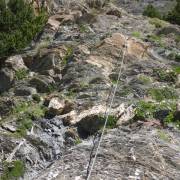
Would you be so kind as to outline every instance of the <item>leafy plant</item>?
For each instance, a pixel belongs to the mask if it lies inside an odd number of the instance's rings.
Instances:
[[[167,99],[176,99],[178,97],[177,94],[174,89],[173,89],[166,87],[164,88],[153,88],[149,89],[148,94],[154,99],[158,101],[161,101]]]
[[[79,139],[78,137],[75,141],[76,146],[77,145],[83,142],[82,141],[80,138]]]
[[[8,162],[3,162],[3,173],[1,177],[0,178],[2,180],[17,180],[24,175],[25,170],[25,166],[23,162],[19,160],[17,160],[10,163]]]
[[[147,76],[143,74],[141,74],[138,76],[138,80],[143,84],[147,85],[151,83],[152,82],[152,78]]]
[[[145,120],[150,118],[150,119],[158,117],[156,115],[156,113],[162,110],[167,110],[167,112],[171,112],[169,114],[172,112],[174,112],[176,108],[176,103],[172,102],[157,102],[159,103],[152,102],[140,101],[136,103],[136,108],[134,120]]]
[[[81,33],[85,33],[89,32],[89,30],[86,24],[79,24],[79,29]]]
[[[158,130],[158,134],[159,138],[165,141],[170,142],[170,136],[162,130]]]
[[[66,65],[68,62],[68,61],[72,59],[73,55],[73,48],[72,47],[68,47],[66,54],[63,59],[62,63],[64,64],[62,65]]]
[[[115,128],[116,126],[116,124],[118,120],[115,116],[109,115],[107,122],[106,128],[111,129]],[[104,117],[100,117],[100,119],[102,126],[103,126],[105,122],[105,118]]]
[[[137,31],[133,31],[135,32],[132,32],[132,36],[138,38],[142,37],[141,36],[141,33]]]
[[[164,21],[159,19],[160,18],[151,18],[149,21],[149,23],[153,25],[157,28],[162,28],[167,26],[167,22]]]
[[[180,74],[180,66],[175,66],[173,69],[176,74]]]
[[[157,8],[155,8],[152,4],[148,4],[148,6],[144,9],[143,14],[145,16],[147,16],[153,18],[159,18],[160,20],[161,16],[161,15]]]
[[[147,118],[152,118],[156,110],[156,108],[155,104],[151,102],[139,101],[137,104],[135,119],[145,120]]]
[[[17,80],[21,80],[27,77],[28,73],[29,72],[25,69],[21,69],[15,72],[15,79]]]
[[[157,78],[159,81],[164,82],[172,82],[172,83],[176,82],[177,77],[177,73],[174,71],[166,71],[162,69],[155,69],[154,68],[153,73]]]
[[[173,10],[168,13],[168,15],[164,18],[167,20],[171,22],[172,23],[174,23],[180,25],[180,0],[176,0],[177,2],[177,3]]]
[[[46,22],[47,18],[47,16],[43,10],[42,10],[38,16],[35,15],[33,9],[32,5],[23,0],[9,0],[8,2],[4,0],[0,0],[0,56],[6,56],[19,51],[26,47],[32,40],[42,29]]]
[[[17,122],[17,136],[19,136],[21,137],[26,135],[28,129],[29,130],[30,130],[33,124],[33,120],[39,119],[45,115],[45,108],[41,106],[38,104],[33,104],[29,102],[30,103],[23,103],[23,102],[16,105],[13,111],[13,115],[17,118],[16,124]]]
[[[152,35],[149,35],[149,40],[157,44],[162,47],[164,46],[162,40],[161,36],[158,36],[154,34],[150,34]]]

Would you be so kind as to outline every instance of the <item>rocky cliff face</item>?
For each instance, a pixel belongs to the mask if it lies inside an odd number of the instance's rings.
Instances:
[[[108,120],[108,124],[91,178],[93,179],[180,179],[180,134],[178,128],[180,124],[179,90],[180,86],[179,62],[180,52],[180,27],[160,20],[147,18],[140,15],[131,14],[132,8],[128,1],[124,2],[119,1],[112,4],[108,4],[99,9],[93,9],[79,2],[73,2],[66,6],[56,3],[55,14],[49,17],[48,23],[36,42],[21,54],[10,57],[2,62],[0,72],[0,157],[1,161],[0,168],[1,178],[8,171],[4,164],[5,161],[11,163],[18,160],[24,162],[25,174],[19,179],[86,179],[90,155],[93,159],[104,120],[103,116],[111,98],[113,89],[116,84],[120,66],[121,66],[124,52],[125,55],[122,72],[115,96],[115,100]],[[140,5],[144,7],[144,2],[139,1]],[[94,152],[90,152],[94,146]]]

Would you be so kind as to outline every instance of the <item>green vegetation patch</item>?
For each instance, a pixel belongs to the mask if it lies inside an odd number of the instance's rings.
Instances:
[[[164,141],[169,142],[171,141],[171,137],[165,132],[162,130],[158,130],[157,133],[158,133],[158,137]]]
[[[157,28],[162,28],[167,26],[167,22],[164,21],[157,18],[151,18],[149,21],[149,23],[153,25]]]
[[[174,112],[176,108],[176,103],[172,102],[163,102],[157,103],[153,102],[139,101],[136,105],[136,109],[135,114],[136,114],[134,119],[137,120],[143,120],[155,118],[156,112],[160,111],[161,110],[167,110],[171,112]]]
[[[89,31],[88,25],[86,24],[80,23],[82,24],[77,25],[79,26],[79,31],[82,33],[88,33]]]
[[[142,36],[140,32],[136,31],[134,31],[133,33],[132,31],[132,36],[137,38],[141,38],[141,36]]]
[[[21,137],[26,135],[27,131],[31,129],[33,125],[33,120],[35,120],[45,116],[46,109],[42,106],[38,104],[34,104],[30,102],[28,103],[23,102],[18,104],[14,107],[14,108],[12,113],[14,117],[16,117],[17,121],[16,119],[17,127],[17,131],[16,131],[18,138],[19,136]]]
[[[166,87],[164,88],[152,88],[148,90],[148,94],[154,99],[157,101],[161,101],[169,99],[177,99],[178,97],[178,96],[175,90],[171,88]]]
[[[180,25],[180,0],[176,0],[177,2],[176,7],[175,5],[174,9],[171,10],[165,18],[167,20],[171,22],[172,23],[174,23]]]
[[[176,127],[180,129],[180,119],[176,119],[174,115],[175,115],[175,110],[173,111],[171,111],[165,119],[165,121],[164,119],[165,124],[173,123]]]
[[[21,69],[15,72],[15,78],[16,80],[20,80],[25,79],[28,75],[28,70],[26,69]]]
[[[77,145],[83,142],[82,141],[80,138],[76,138],[75,143]]]
[[[116,127],[116,124],[118,120],[115,116],[109,115],[107,122],[106,128],[108,129],[112,129]],[[104,124],[106,119],[103,117],[99,117],[99,119],[101,122],[102,128]]]
[[[146,75],[142,74],[141,73],[138,77],[138,79],[141,83],[146,85],[151,84],[153,80],[152,79],[152,78]]]
[[[180,66],[175,66],[173,69],[176,74],[180,74]]]
[[[33,8],[31,3],[30,5],[27,1],[21,0],[12,0],[6,1],[4,0],[0,0],[0,53],[0,57],[7,56],[16,52],[18,52],[27,46],[43,28],[47,20],[47,16],[43,10],[42,10],[38,16],[35,16]]]
[[[154,68],[153,73],[157,78],[158,81],[164,82],[168,82],[175,83],[177,78],[177,72],[173,70],[171,71],[167,71],[163,69],[155,69]]]
[[[73,58],[73,48],[72,47],[68,47],[67,51],[65,56],[63,57],[62,64],[65,65]]]
[[[160,20],[161,16],[161,15],[157,8],[155,7],[151,4],[150,4],[146,6],[143,12],[143,15],[146,16],[153,18],[159,18]]]
[[[162,40],[162,36],[153,34],[149,35],[148,36],[148,37],[150,41],[155,43],[162,47],[164,47],[164,44]]]
[[[25,166],[23,162],[19,160],[17,160],[10,163],[8,162],[3,162],[3,173],[1,177],[0,178],[2,180],[17,180],[24,175],[25,170]]]

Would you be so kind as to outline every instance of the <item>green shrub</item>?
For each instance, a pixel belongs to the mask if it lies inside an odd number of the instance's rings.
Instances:
[[[108,118],[106,128],[108,129],[112,129],[116,127],[116,124],[118,120],[115,116],[109,115]],[[100,119],[102,126],[102,128],[104,124],[106,119],[104,117],[100,117]]]
[[[27,77],[28,73],[29,72],[25,69],[21,69],[15,72],[15,79],[17,80],[21,80]]]
[[[174,89],[169,88],[165,87],[166,88],[155,88],[149,89],[148,94],[154,99],[158,101],[160,101],[168,99],[176,99],[178,97],[177,94]]]
[[[136,113],[135,111],[136,116],[135,114],[135,119],[140,120],[145,120],[147,118],[153,118],[154,114],[156,110],[156,106],[155,104],[151,102],[139,101],[137,104]]]
[[[0,178],[2,180],[17,180],[24,175],[25,169],[24,163],[22,161],[18,160],[12,162],[11,163],[7,162],[4,162],[3,165],[3,173],[1,177]]]
[[[175,83],[177,78],[177,73],[175,71],[171,71],[167,72],[166,70],[162,69],[155,69],[154,68],[153,73],[157,78],[158,81],[162,82],[166,82]]]
[[[153,102],[139,101],[138,103],[137,101],[135,115],[134,120],[143,120],[156,118],[156,113],[162,110],[167,110],[171,113],[168,113],[170,114],[175,111],[176,107],[176,103],[172,102],[161,102],[157,103]],[[169,115],[166,117],[167,119]]]
[[[68,64],[68,62],[72,59],[73,55],[73,48],[72,47],[68,47],[66,54],[63,58],[62,63],[64,65]]]
[[[28,4],[26,1],[22,0],[9,0],[8,4],[6,0],[0,0],[0,56],[6,56],[19,51],[26,47],[32,40],[37,34],[37,33],[41,31],[47,19],[47,17],[44,11],[42,10],[38,16],[35,16],[32,5]]]
[[[176,0],[177,2],[177,3],[174,9],[168,13],[167,17],[164,18],[172,23],[174,23],[180,25],[180,0]]]
[[[17,137],[22,137],[26,136],[28,130],[32,130],[31,129],[33,125],[33,120],[36,120],[40,118],[45,116],[45,113],[46,109],[42,106],[38,104],[30,103],[31,102],[27,103],[22,102],[22,103],[17,104],[14,108],[12,114],[16,117],[17,121],[16,122],[17,126],[17,130],[16,133]]]
[[[176,74],[180,74],[180,66],[174,66],[174,68],[173,69]]]
[[[141,38],[141,33],[137,31],[133,31],[135,32],[132,32],[132,36],[137,38]]]
[[[149,21],[149,23],[153,25],[157,28],[162,28],[167,26],[167,22],[164,21],[157,18],[151,18]]]
[[[145,16],[147,16],[153,18],[159,18],[160,20],[161,16],[161,15],[159,11],[151,4],[150,4],[144,9],[143,14]]]

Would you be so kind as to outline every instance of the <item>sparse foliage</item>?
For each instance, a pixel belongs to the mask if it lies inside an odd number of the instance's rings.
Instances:
[[[153,18],[159,18],[160,20],[161,16],[161,15],[159,11],[158,12],[158,8],[157,10],[152,4],[150,4],[144,9],[143,14],[145,16],[147,16]]]

